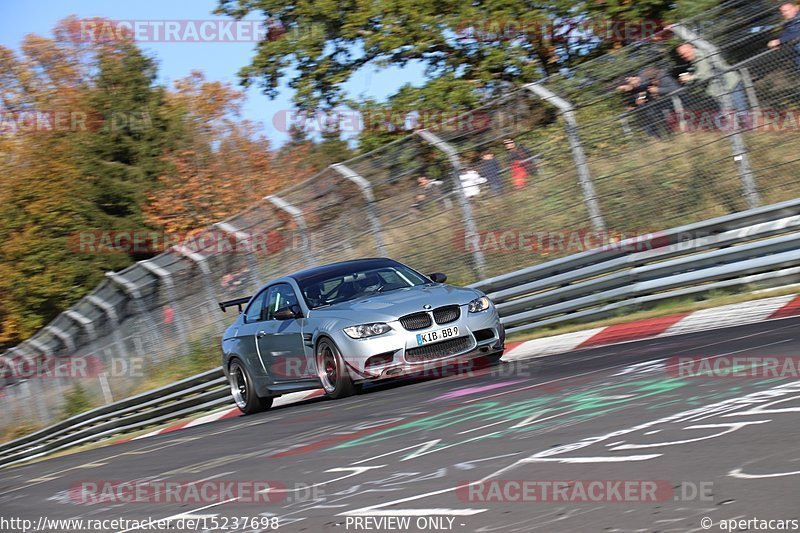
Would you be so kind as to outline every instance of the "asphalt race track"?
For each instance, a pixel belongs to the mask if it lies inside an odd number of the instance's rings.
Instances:
[[[341,531],[717,531],[731,529],[730,519],[750,521],[738,530],[756,530],[765,525],[791,527],[800,516],[800,380],[756,377],[679,377],[672,357],[800,356],[800,319],[786,319],[683,336],[624,344],[525,361],[507,361],[496,367],[458,375],[374,387],[343,401],[313,400],[249,417],[241,417],[0,471],[0,516],[9,519],[119,519],[174,518],[173,526],[193,524],[193,530],[226,531]],[[116,492],[101,499],[89,487],[135,482],[212,483],[241,481],[240,487],[269,487],[255,497],[238,488],[238,500],[182,497],[176,503],[151,494],[144,501],[126,502]],[[246,516],[265,520],[241,527]]]

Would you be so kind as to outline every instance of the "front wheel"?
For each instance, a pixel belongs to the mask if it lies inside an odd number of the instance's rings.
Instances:
[[[350,396],[356,393],[356,388],[351,379],[346,368],[342,357],[338,349],[334,343],[327,339],[323,339],[318,342],[316,353],[316,362],[320,381],[327,396],[332,399],[338,399]]]
[[[251,377],[244,365],[238,360],[233,360],[229,368],[229,381],[232,396],[238,408],[246,415],[257,413],[269,409],[272,405],[273,401],[273,397],[263,398],[258,396]]]

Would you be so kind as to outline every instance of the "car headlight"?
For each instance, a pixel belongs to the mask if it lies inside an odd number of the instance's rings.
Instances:
[[[470,302],[467,310],[471,313],[475,313],[485,311],[491,307],[491,302],[488,297],[483,296]]]
[[[391,330],[391,327],[385,323],[372,323],[362,325],[352,326],[344,328],[344,332],[350,337],[356,339],[365,338],[382,334]]]

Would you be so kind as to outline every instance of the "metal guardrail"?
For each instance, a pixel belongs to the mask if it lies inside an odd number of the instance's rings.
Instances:
[[[603,318],[617,314],[622,309],[648,302],[747,284],[778,285],[800,280],[800,199],[798,199],[630,239],[599,249],[587,251],[469,285],[487,293],[496,304],[508,332],[512,333],[569,321]]]
[[[233,405],[228,384],[220,367],[124,400],[108,404],[75,416],[31,434],[0,445],[0,466],[6,466],[25,461],[70,447],[145,428],[226,405]]]
[[[484,291],[495,301],[508,332],[512,333],[563,322],[595,319],[616,314],[621,310],[653,301],[749,284],[770,286],[800,281],[800,198],[620,242],[608,247],[587,251],[479,282],[469,286]],[[73,446],[136,430],[232,403],[222,370],[214,369],[155,390],[89,411],[22,438],[0,445],[0,465],[11,465]]]

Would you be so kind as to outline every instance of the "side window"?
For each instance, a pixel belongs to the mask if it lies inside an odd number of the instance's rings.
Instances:
[[[378,272],[378,273],[386,285],[393,285],[399,283],[403,283],[403,281],[394,270],[382,270]]]
[[[274,286],[269,289],[269,294],[267,300],[266,320],[273,320],[273,313],[286,307],[299,303],[293,289],[290,285],[283,283]]]
[[[265,289],[251,302],[245,312],[245,322],[248,323],[256,322],[261,320],[261,314],[267,294],[271,289]]]

